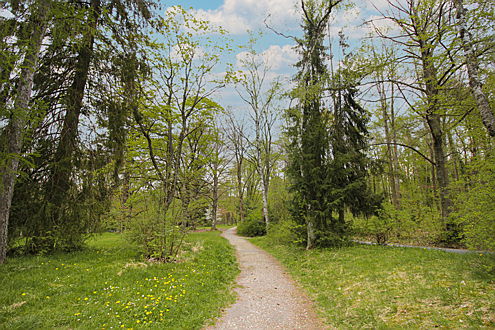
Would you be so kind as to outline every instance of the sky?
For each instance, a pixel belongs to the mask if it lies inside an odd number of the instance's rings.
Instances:
[[[280,36],[266,28],[265,22],[276,31],[292,36],[301,36],[302,30],[300,26],[301,20],[300,0],[160,0],[164,12],[170,6],[178,5],[191,10],[194,14],[226,29],[236,45],[246,45],[249,38],[248,31],[263,32],[254,48],[264,58],[270,68],[269,78],[273,79],[277,77],[288,82],[284,85],[289,86],[296,72],[294,65],[298,60],[298,55],[294,47],[294,40]],[[335,50],[338,43],[338,31],[342,30],[347,37],[351,49],[356,48],[360,45],[360,41],[370,33],[371,27],[363,22],[376,19],[381,11],[386,11],[387,6],[387,0],[344,0],[344,4],[354,2],[354,6],[350,8],[337,10],[331,17],[331,38]],[[216,95],[216,101],[226,108],[245,109],[246,105],[242,102],[234,89],[230,86]],[[227,58],[222,59],[223,62],[233,63],[235,69],[240,69],[240,60],[243,56],[243,50],[238,48],[238,52]],[[374,24],[386,27],[387,23],[377,20]],[[0,15],[6,15],[1,11]]]
[[[248,31],[260,31],[264,33],[255,46],[257,53],[261,54],[271,69],[269,76],[273,78],[279,77],[288,81],[295,75],[296,71],[293,65],[298,61],[298,56],[294,48],[295,44],[292,39],[285,38],[267,29],[265,25],[265,21],[275,30],[289,36],[300,36],[302,32],[300,25],[301,19],[300,0],[170,0],[161,0],[164,8],[175,5],[180,5],[186,8],[190,8],[196,15],[224,28],[228,31],[236,44],[245,45],[250,37]],[[338,31],[342,30],[348,38],[350,49],[358,47],[362,38],[367,36],[371,30],[370,26],[363,23],[377,18],[379,14],[378,10],[385,10],[387,6],[387,0],[354,0],[355,7],[338,10],[332,15],[331,26],[331,37],[334,44],[338,44]],[[239,109],[246,108],[233,88],[226,88],[218,96],[221,106]],[[239,61],[242,56],[242,49],[231,57],[224,60],[237,64],[236,69],[240,69]],[[377,25],[384,24],[378,20]]]

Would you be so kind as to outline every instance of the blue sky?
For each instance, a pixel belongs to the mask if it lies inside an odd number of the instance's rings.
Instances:
[[[248,39],[248,30],[263,31],[263,36],[256,45],[257,52],[261,54],[272,70],[271,77],[280,76],[285,79],[290,79],[296,73],[293,65],[299,59],[294,49],[294,41],[277,35],[265,27],[264,22],[265,18],[273,28],[285,34],[299,36],[301,32],[300,23],[301,19],[300,0],[194,0],[190,1],[182,0],[162,0],[162,6],[167,7],[179,4],[185,8],[192,7],[197,15],[225,28],[237,44],[245,44]],[[370,32],[370,27],[362,24],[363,22],[377,17],[378,13],[376,9],[383,10],[387,7],[387,0],[355,0],[354,8],[336,11],[332,19],[332,32],[334,45],[338,42],[337,32],[342,29],[348,38],[351,47],[357,47],[362,39]],[[231,106],[237,108],[242,106],[235,92],[226,90],[222,93],[220,101],[224,107]],[[235,53],[233,57],[225,60],[235,64],[242,55]],[[345,2],[350,4],[351,0],[346,0]]]

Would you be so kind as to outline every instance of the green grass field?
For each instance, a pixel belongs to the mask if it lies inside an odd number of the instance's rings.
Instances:
[[[88,249],[77,253],[46,256],[12,258],[4,265],[0,265],[0,329],[17,329],[78,328],[95,329],[124,328],[197,329],[208,323],[209,319],[219,315],[221,308],[232,302],[234,297],[230,290],[238,271],[233,249],[217,232],[191,233],[188,239],[187,250],[177,263],[157,264],[141,262],[136,248],[124,241],[120,235],[107,233],[90,240]]]
[[[495,327],[495,276],[485,271],[489,257],[476,254],[460,255],[445,252],[406,248],[395,248],[376,246],[355,246],[338,249],[326,249],[307,251],[299,248],[284,246],[274,246],[265,238],[255,238],[252,242],[267,250],[280,260],[316,303],[319,313],[328,326],[339,328],[468,328]]]

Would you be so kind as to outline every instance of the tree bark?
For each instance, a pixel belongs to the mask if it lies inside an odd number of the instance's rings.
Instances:
[[[215,170],[214,168],[213,179],[212,200],[212,224],[211,228],[212,230],[216,230],[218,207],[218,187],[219,183],[218,172],[218,168],[216,168]]]
[[[438,95],[439,95],[437,74],[428,45],[420,41],[420,48],[422,64],[422,72],[425,88],[425,93],[427,100],[426,121],[429,128],[433,144],[433,152],[435,160],[435,169],[438,185],[440,200],[441,216],[447,231],[449,231],[448,224],[448,218],[450,214],[452,204],[449,195],[449,178],[446,164],[447,158],[444,149],[445,139],[441,121],[441,117],[438,110]]]
[[[394,89],[394,85],[395,84],[391,83],[391,88],[392,90],[391,95],[390,118],[390,122],[391,136],[393,145],[392,152],[392,160],[394,175],[394,181],[395,191],[397,198],[397,205],[400,209],[401,190],[400,185],[400,180],[398,176],[400,165],[399,167],[398,153],[397,138],[395,120],[395,104]]]
[[[467,29],[466,22],[466,14],[467,10],[463,5],[463,0],[453,0],[455,6],[457,11],[457,25],[465,57],[469,80],[469,86],[474,97],[484,125],[488,131],[490,136],[495,137],[495,116],[490,106],[487,95],[483,91],[481,82],[479,78],[478,63],[474,48],[473,49],[471,36]]]
[[[263,213],[266,227],[268,228],[270,222],[268,210],[268,196],[269,182],[268,178],[264,178],[263,180],[262,178],[262,195],[263,209]]]
[[[384,122],[385,138],[387,146],[388,169],[388,173],[387,173],[391,195],[392,203],[397,210],[400,206],[399,197],[398,197],[396,173],[394,163],[392,140],[389,124],[390,120],[389,114],[387,109],[388,105],[386,101],[386,95],[385,90],[384,83],[379,83],[378,88],[381,102],[382,112]]]
[[[446,163],[447,161],[444,149],[444,136],[441,125],[440,115],[433,113],[427,115],[427,121],[433,141],[433,152],[435,159],[435,172],[438,184],[440,200],[441,214],[444,223],[447,223],[447,220],[451,212],[451,208],[452,204],[449,195],[449,178]]]
[[[6,134],[5,138],[9,140],[2,146],[7,156],[2,165],[1,163],[0,202],[0,265],[4,262],[6,257],[8,238],[8,227],[10,210],[14,189],[15,181],[19,163],[19,159],[23,143],[23,136],[22,132],[29,117],[30,113],[29,104],[32,92],[34,73],[36,69],[43,39],[45,35],[48,15],[50,7],[50,1],[42,0],[35,3],[37,7],[34,11],[31,17],[32,33],[30,41],[28,45],[22,67],[18,89],[18,93],[14,105],[14,110],[6,128]]]
[[[313,219],[309,219],[308,217],[307,226],[307,244],[306,249],[308,250],[313,249],[316,245],[316,239],[315,224],[313,223]]]

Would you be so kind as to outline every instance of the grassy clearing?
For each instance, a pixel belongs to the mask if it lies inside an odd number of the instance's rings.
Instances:
[[[356,246],[338,249],[327,249],[308,251],[298,248],[283,246],[274,246],[265,238],[258,238],[251,241],[270,252],[284,264],[293,276],[307,291],[312,299],[316,301],[320,313],[327,324],[339,328],[432,328],[436,327],[455,328],[468,328],[495,327],[495,277],[483,271],[483,265],[487,263],[489,256],[472,255],[458,255],[439,251],[405,248],[395,248],[376,246]]]
[[[188,239],[188,251],[181,256],[181,262],[170,264],[153,264],[141,262],[135,248],[124,241],[120,235],[107,233],[92,240],[88,249],[77,253],[49,256],[11,258],[6,265],[0,265],[0,329],[75,328],[97,329],[108,328],[124,328],[197,329],[219,314],[221,308],[235,300],[229,289],[238,271],[233,250],[226,240],[220,237],[218,232],[191,233]]]

